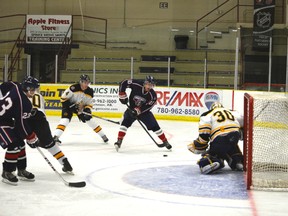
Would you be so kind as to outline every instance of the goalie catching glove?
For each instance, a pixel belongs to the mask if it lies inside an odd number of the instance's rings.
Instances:
[[[92,118],[91,109],[86,107],[86,108],[83,109],[83,113],[79,114],[78,116],[79,120],[83,122],[84,124],[87,120],[88,121]]]
[[[122,104],[127,104],[128,102],[128,98],[126,92],[119,92],[119,99]]]
[[[195,154],[201,154],[205,152],[208,146],[208,143],[201,143],[199,139],[199,138],[195,140],[187,146],[188,150]]]
[[[35,147],[39,146],[39,142],[40,142],[37,136],[33,131],[29,136],[26,137],[26,143],[32,148],[37,148]]]

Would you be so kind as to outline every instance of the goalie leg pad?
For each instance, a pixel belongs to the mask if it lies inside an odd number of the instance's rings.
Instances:
[[[215,171],[220,169],[224,167],[224,162],[223,160],[216,157],[214,157],[208,154],[206,154],[197,162],[201,171],[202,174],[209,174],[215,172]]]
[[[237,144],[231,147],[230,151],[227,152],[227,156],[226,154],[228,164],[232,170],[242,171],[243,169],[243,155]]]
[[[236,153],[238,154],[228,155],[228,161],[227,159],[228,164],[232,170],[241,171],[243,171],[243,157],[242,153]]]

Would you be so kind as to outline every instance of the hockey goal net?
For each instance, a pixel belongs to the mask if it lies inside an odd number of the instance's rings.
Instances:
[[[247,189],[278,190],[288,191],[288,98],[283,94],[256,94],[254,95],[246,93],[244,97],[244,145],[243,149],[244,157],[244,168],[246,172],[247,184]]]

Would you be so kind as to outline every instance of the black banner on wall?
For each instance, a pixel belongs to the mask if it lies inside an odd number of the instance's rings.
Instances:
[[[275,5],[275,0],[254,0],[254,15],[253,36],[253,49],[259,51],[268,51],[269,49],[270,37],[272,36],[272,32],[274,23]]]

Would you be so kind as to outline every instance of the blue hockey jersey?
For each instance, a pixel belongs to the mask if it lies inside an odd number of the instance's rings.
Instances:
[[[20,84],[15,82],[9,81],[10,82],[5,82],[0,85],[0,89],[2,96],[0,99],[0,125],[3,126],[3,125],[14,126],[15,130],[21,138],[25,139],[29,135],[33,132],[28,125],[27,119],[31,116],[32,105],[30,101],[23,91]]]

